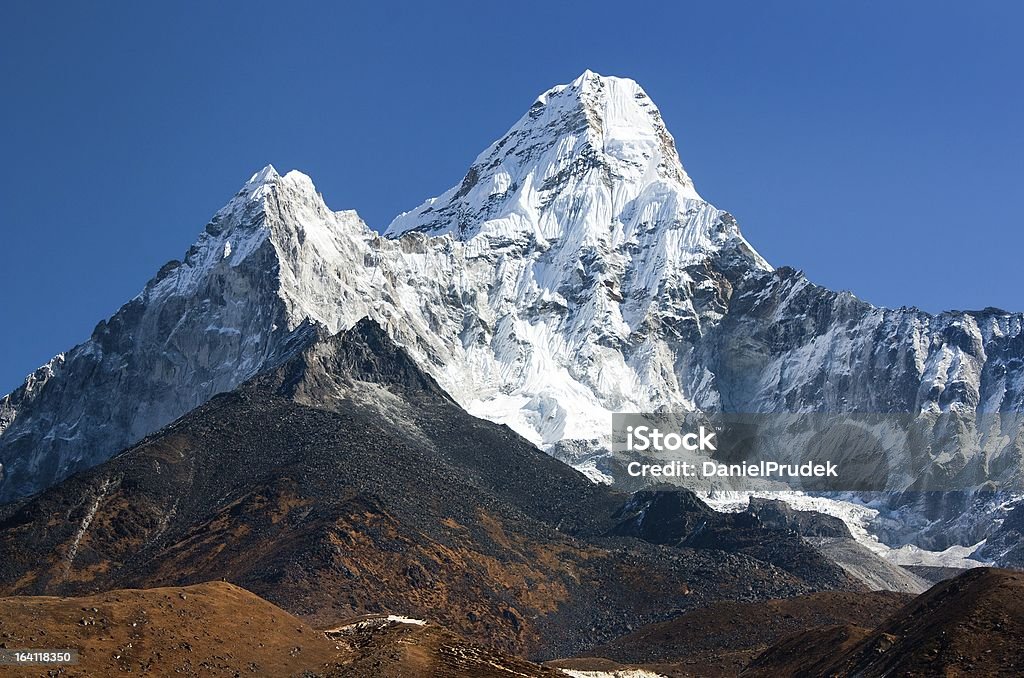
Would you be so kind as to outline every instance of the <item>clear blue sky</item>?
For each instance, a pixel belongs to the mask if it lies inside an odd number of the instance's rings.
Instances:
[[[0,174],[0,393],[11,389],[37,364],[87,338],[95,324],[137,293],[166,260],[180,258],[208,219],[254,171],[268,163],[309,173],[333,209],[357,209],[374,228],[460,180],[472,158],[517,119],[541,91],[586,69],[638,79],[658,105],[676,138],[684,164],[704,197],[735,214],[748,238],[774,264],[801,267],[815,281],[883,305],[916,305],[931,311],[992,305],[1024,311],[1019,272],[1024,239],[1018,203],[1024,178],[1023,2],[812,1],[683,3],[517,2],[352,3],[64,3],[7,2],[0,25]]]

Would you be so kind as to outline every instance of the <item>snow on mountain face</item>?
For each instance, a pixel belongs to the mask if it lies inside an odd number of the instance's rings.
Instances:
[[[395,219],[385,233],[392,237],[415,229],[434,235],[450,232],[463,240],[482,233],[493,240],[530,237],[540,248],[567,237],[597,240],[614,226],[618,226],[617,237],[628,237],[630,231],[690,201],[701,202],[678,157],[673,140],[652,101],[634,81],[612,77],[604,78],[588,71],[570,84],[555,87],[540,96],[527,113],[502,137],[477,157],[462,182],[444,194]],[[695,256],[709,245],[701,228],[690,229],[684,251]]]
[[[101,460],[279,360],[293,334],[310,320],[336,333],[368,315],[383,325],[454,398],[473,414],[502,423],[598,478],[612,412],[656,410],[926,412],[930,411],[1024,411],[1024,339],[1021,316],[992,311],[931,316],[912,309],[884,310],[813,285],[792,269],[773,270],[744,240],[733,217],[701,200],[684,170],[656,107],[635,82],[585,73],[573,83],[548,90],[504,136],[480,154],[458,186],[395,219],[382,238],[350,211],[333,212],[325,204],[308,177],[296,171],[280,176],[270,166],[255,175],[212,220],[183,261],[166,264],[143,292],[97,328],[90,340],[55,359],[0,403],[0,501],[30,493]],[[1012,463],[1013,446],[998,464]]]
[[[488,306],[499,325],[477,325],[472,332],[487,348],[466,347],[500,380],[478,381],[459,393],[472,412],[504,422],[541,445],[582,440],[586,449],[607,435],[610,411],[665,406],[689,410],[695,407],[679,377],[701,380],[705,375],[680,374],[675,363],[678,356],[665,340],[700,332],[700,326],[719,319],[725,308],[718,280],[702,265],[713,255],[727,248],[753,269],[771,269],[743,239],[732,217],[701,200],[679,161],[674,142],[649,96],[632,80],[602,77],[588,71],[572,83],[546,91],[505,135],[480,154],[459,185],[394,220],[386,232],[391,237],[414,232],[455,236],[480,269],[496,268],[488,290]]]

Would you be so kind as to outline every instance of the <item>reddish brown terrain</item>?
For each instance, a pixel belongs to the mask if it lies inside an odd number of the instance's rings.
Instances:
[[[753,603],[723,601],[681,615],[671,620],[645,626],[587,653],[587,657],[553,662],[555,666],[596,670],[610,670],[615,667],[639,666],[665,676],[736,676],[758,655],[774,643],[794,632],[838,624],[873,625],[907,604],[913,597],[905,594],[886,592],[859,593],[823,592],[797,597]]]
[[[613,672],[642,670],[665,677],[788,676],[811,678],[829,676],[1018,676],[1024,668],[1024,572],[979,568],[942,583],[914,600],[904,594],[827,592],[781,600],[745,603],[719,602],[660,623],[648,625],[595,649],[590,656],[560,660],[540,665],[495,648],[466,640],[434,622],[384,615],[364,615],[320,631],[242,588],[224,582],[143,590],[119,590],[78,598],[19,596],[0,598],[0,647],[78,649],[79,664],[2,670],[4,675],[91,677],[133,673],[160,676],[269,676],[336,677],[535,678],[565,676],[561,669]]]
[[[5,675],[46,676],[53,675],[91,677],[132,673],[141,674],[198,676],[236,675],[290,676],[307,672],[324,675],[341,664],[342,654],[337,643],[295,617],[243,589],[227,583],[219,582],[183,587],[115,591],[79,598],[36,597],[9,597],[0,599],[0,640],[6,648],[78,648],[80,663],[74,666],[0,670]]]
[[[434,624],[403,623],[371,618],[348,626],[359,627],[328,631],[327,636],[338,641],[344,649],[343,665],[331,674],[331,678],[365,678],[369,677],[390,678],[432,677],[439,678],[566,678],[565,674],[555,668],[542,666],[504,652],[472,643]]]
[[[330,632],[320,631],[242,588],[220,581],[195,586],[115,591],[79,598],[33,597],[0,597],[0,647],[15,648],[78,649],[78,664],[0,669],[1,675],[82,678],[130,674],[165,676],[246,676],[350,678],[416,676],[436,676],[440,678],[493,678],[558,676],[562,673],[501,652],[477,646],[433,624],[404,623],[383,618],[362,619]]]
[[[832,626],[806,631],[783,640],[756,659],[744,675],[769,676],[918,676],[1019,676],[1024,674],[1024,572],[979,567],[968,571],[959,577],[941,582],[883,621],[872,630],[856,626]]]

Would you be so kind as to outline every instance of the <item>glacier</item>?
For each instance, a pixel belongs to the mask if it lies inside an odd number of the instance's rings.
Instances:
[[[651,98],[632,80],[587,72],[542,94],[507,132],[476,157],[460,183],[398,217],[381,234],[368,227],[354,211],[332,211],[306,174],[263,168],[215,215],[181,261],[170,261],[137,296],[96,327],[89,340],[54,358],[0,402],[0,502],[26,496],[108,458],[214,396],[273,366],[297,332],[312,322],[336,333],[368,316],[380,323],[468,412],[506,425],[598,482],[619,482],[607,452],[612,412],[679,411],[778,412],[892,412],[934,417],[948,412],[1014,414],[1024,411],[1024,315],[993,309],[932,315],[913,308],[885,309],[816,285],[791,267],[773,268],[742,235],[734,217],[702,200],[680,160],[674,140]],[[910,540],[938,549],[980,541],[988,523],[976,519],[957,534],[940,529],[963,512],[971,496],[940,505],[908,499],[894,502],[916,517],[883,533],[895,546]],[[1020,480],[1022,429],[1011,427],[997,452],[980,458],[962,450],[944,450],[932,461],[943,473],[963,476],[966,488]],[[909,487],[891,487],[896,498]]]

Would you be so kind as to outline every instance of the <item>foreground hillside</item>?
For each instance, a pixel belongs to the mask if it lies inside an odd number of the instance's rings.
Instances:
[[[127,674],[163,676],[258,676],[324,678],[423,676],[458,678],[544,677],[563,674],[503,653],[479,647],[435,626],[415,620],[379,618],[356,621],[332,632],[317,631],[297,618],[241,588],[221,581],[190,586],[139,590],[119,590],[78,598],[30,597],[0,598],[0,638],[4,647],[46,647],[79,650],[78,663],[64,666],[4,667],[3,675],[81,678]]]
[[[832,676],[1020,676],[1024,635],[1024,573],[980,568],[936,586],[916,598],[896,593],[819,593],[785,599],[742,603],[719,602],[634,630],[580,657],[538,664],[502,650],[465,639],[435,622],[384,613],[357,616],[320,631],[246,590],[225,582],[141,590],[117,590],[76,598],[21,596],[0,598],[0,646],[69,648],[79,650],[79,664],[6,669],[4,675],[89,677],[138,673],[157,676],[301,676],[305,678],[388,678],[411,677],[454,678],[550,678],[569,675],[590,678],[663,678],[749,676],[799,676],[809,678]]]
[[[79,649],[79,664],[65,668],[67,676],[99,676],[130,672],[169,675],[230,675],[234,672],[252,675],[298,675],[305,671],[322,675],[340,664],[342,654],[337,643],[314,631],[309,625],[245,590],[228,583],[216,582],[192,586],[135,590],[117,590],[80,598],[30,597],[0,598],[0,637],[8,648],[38,647]],[[52,666],[24,670],[24,675],[47,675]]]
[[[557,666],[595,668],[621,666],[641,667],[667,677],[685,676],[736,676],[755,658],[775,643],[792,633],[840,624],[847,624],[871,627],[900,609],[913,599],[911,595],[889,592],[850,593],[846,592],[822,592],[778,600],[747,602],[722,601],[685,613],[666,621],[647,625],[588,652],[587,656],[555,662]]]

